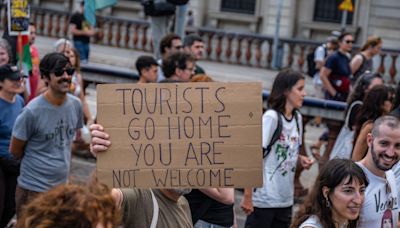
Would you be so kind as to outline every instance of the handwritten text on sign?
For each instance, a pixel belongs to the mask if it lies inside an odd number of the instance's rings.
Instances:
[[[98,122],[104,126],[106,132],[110,134],[112,145],[107,152],[98,155],[97,166],[97,174],[101,181],[112,187],[147,187],[158,188],[181,187],[205,187],[216,186],[237,187],[258,186],[262,185],[261,118],[262,113],[261,88],[260,83],[172,83],[170,84],[130,84],[98,85],[97,90]]]

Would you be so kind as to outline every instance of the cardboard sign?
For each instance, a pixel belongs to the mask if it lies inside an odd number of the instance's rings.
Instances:
[[[97,176],[100,181],[111,187],[168,188],[186,187],[193,188],[222,187],[262,187],[262,148],[261,141],[262,127],[262,88],[260,83],[209,83],[111,84],[97,86],[97,118],[99,122],[110,136],[112,145],[106,152],[97,154]]]
[[[29,33],[29,27],[30,7],[28,1],[29,0],[8,0],[8,5],[7,3],[8,11],[8,25],[9,35],[19,35],[17,34],[28,35]]]

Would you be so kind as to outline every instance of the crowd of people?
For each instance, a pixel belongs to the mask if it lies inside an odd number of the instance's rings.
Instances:
[[[73,36],[73,43],[67,39],[56,40],[53,52],[46,54],[39,62],[39,53],[35,45],[35,24],[30,25],[30,43],[34,66],[27,76],[15,66],[12,48],[6,40],[0,39],[0,227],[5,227],[16,213],[17,227],[170,227],[220,228],[237,227],[234,209],[234,188],[212,188],[196,189],[182,188],[160,189],[140,189],[108,188],[98,183],[77,185],[69,183],[71,152],[79,142],[81,127],[90,126],[91,138],[90,150],[94,157],[99,153],[106,153],[112,142],[106,128],[96,122],[90,111],[86,100],[80,63],[89,61],[89,41],[96,31],[84,22],[82,2],[80,11],[71,18],[70,31]],[[373,35],[352,59],[351,54],[354,37],[346,32],[337,37],[331,37],[315,51],[315,69],[314,78],[315,92],[319,98],[347,102],[345,121],[332,152],[320,154],[319,150],[328,133],[322,135],[319,142],[313,145],[312,158],[299,153],[304,141],[303,119],[300,110],[306,95],[304,74],[288,69],[280,71],[274,80],[268,100],[268,108],[262,116],[263,186],[255,189],[245,188],[240,206],[246,216],[245,228],[270,227],[289,228],[396,227],[399,222],[400,165],[396,165],[400,159],[400,86],[394,89],[384,84],[383,76],[372,70],[372,57],[380,52],[383,40]],[[161,83],[214,82],[213,78],[198,64],[204,54],[204,42],[198,34],[187,35],[155,32],[160,39],[156,41],[155,55],[141,55],[136,60],[135,65],[139,78],[138,83]],[[294,213],[294,183],[296,167],[310,168],[318,160],[321,167],[313,186],[299,210]]]

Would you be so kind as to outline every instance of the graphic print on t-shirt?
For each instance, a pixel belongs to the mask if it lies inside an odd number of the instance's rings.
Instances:
[[[392,211],[389,209],[387,209],[384,213],[382,217],[381,224],[381,228],[393,228],[393,220]]]
[[[57,123],[54,129],[50,132],[45,134],[45,139],[48,140],[52,140],[54,144],[54,146],[58,147],[59,149],[63,149],[66,144],[71,141],[74,136],[75,132],[75,129],[68,126],[67,122],[62,119],[60,119]]]
[[[384,212],[386,213],[389,209],[391,214],[391,209],[397,209],[398,206],[397,201],[397,196],[391,196],[387,197],[387,193],[382,192],[380,188],[375,194],[374,192],[375,208],[376,213],[380,213]]]
[[[277,142],[275,153],[278,164],[275,168],[271,176],[270,177],[270,181],[277,172],[281,174],[281,176],[285,176],[290,172],[294,172],[297,163],[297,159],[293,159],[293,157],[297,155],[297,153],[293,153],[294,149],[298,143],[298,137],[293,137],[287,136],[285,139],[285,135],[282,133],[278,141]],[[286,142],[286,144],[283,143]]]

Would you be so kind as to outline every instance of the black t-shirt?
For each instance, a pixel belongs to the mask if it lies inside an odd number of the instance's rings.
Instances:
[[[209,197],[203,193],[196,189],[194,189],[188,194],[184,195],[188,201],[191,210],[193,225],[200,219],[209,223],[227,227],[233,226],[234,213],[233,212],[233,205],[226,205],[219,202]]]
[[[85,20],[84,15],[78,12],[77,12],[72,15],[70,20],[70,24],[75,24],[77,29],[80,30],[84,30],[85,28],[85,26],[89,26],[87,22]],[[73,35],[73,40],[76,41],[81,41],[85,43],[89,43],[90,41],[90,37],[85,35]]]

